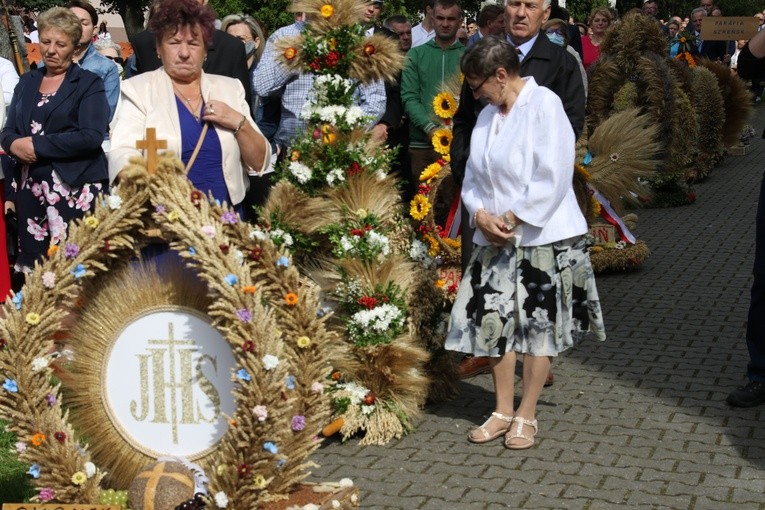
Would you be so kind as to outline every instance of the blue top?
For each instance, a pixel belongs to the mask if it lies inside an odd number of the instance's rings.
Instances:
[[[225,181],[222,164],[222,151],[219,138],[214,128],[211,125],[208,129],[197,157],[188,172],[188,177],[194,186],[206,195],[210,192],[216,200],[232,204]],[[181,159],[186,166],[195,149],[203,128],[204,124],[192,115],[180,99],[176,96],[176,101],[181,129],[182,149]],[[204,103],[201,110],[204,111]]]
[[[89,70],[103,79],[106,96],[110,111],[109,118],[111,122],[119,98],[120,90],[120,82],[119,71],[115,63],[97,52],[93,44],[90,44],[85,53],[79,61],[79,64],[82,69]]]

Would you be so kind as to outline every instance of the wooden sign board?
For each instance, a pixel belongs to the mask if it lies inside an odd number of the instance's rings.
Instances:
[[[753,16],[745,17],[719,17],[705,16],[702,21],[701,36],[702,40],[722,40],[729,41],[750,39],[757,33],[759,25],[759,20]]]
[[[597,224],[599,225],[594,225],[589,229],[589,233],[594,239],[595,245],[604,245],[610,243],[617,243],[620,239],[617,235],[615,227],[609,224]]]
[[[27,503],[22,503],[18,504],[14,503],[4,503],[1,510],[122,510],[122,505],[99,505],[77,504],[49,504]]]

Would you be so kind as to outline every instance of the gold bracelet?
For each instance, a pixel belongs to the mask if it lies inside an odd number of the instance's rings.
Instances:
[[[237,127],[233,132],[233,135],[236,136],[240,130],[241,130],[244,125],[246,121],[246,116],[244,115],[243,114],[242,118]]]

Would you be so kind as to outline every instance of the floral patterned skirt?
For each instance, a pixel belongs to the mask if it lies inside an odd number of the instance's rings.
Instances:
[[[107,186],[107,181],[86,184],[80,187],[71,187],[62,180],[57,173],[48,166],[24,167],[21,172],[20,182],[11,184],[17,188],[16,207],[19,223],[19,253],[16,263],[16,271],[22,271],[33,267],[36,260],[46,253],[50,244],[58,244],[66,237],[68,225],[73,219],[84,217],[91,209],[94,201],[99,192]]]
[[[570,347],[590,333],[596,339],[602,341],[606,338],[598,294],[585,238],[581,236],[541,246],[518,247],[508,244],[502,247],[490,246],[475,246],[455,299],[451,314],[449,331],[445,345],[446,349],[481,356],[499,356],[511,351],[539,356],[554,356]]]

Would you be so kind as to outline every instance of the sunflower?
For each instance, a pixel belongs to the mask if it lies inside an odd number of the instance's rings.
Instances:
[[[419,178],[420,181],[427,181],[428,183],[438,175],[442,167],[442,165],[436,162],[427,166],[422,172]]]
[[[447,92],[441,92],[434,97],[433,102],[434,111],[438,117],[445,119],[451,119],[457,111],[457,101],[451,93]]]
[[[410,214],[414,219],[418,221],[422,221],[427,215],[431,208],[431,205],[427,197],[417,194],[412,200],[410,204]]]
[[[448,155],[453,136],[451,130],[440,128],[436,129],[432,137],[432,143],[435,150],[440,154],[444,155]]]
[[[329,4],[325,4],[321,6],[320,12],[321,16],[326,19],[327,19],[333,16],[334,10],[333,6]]]

